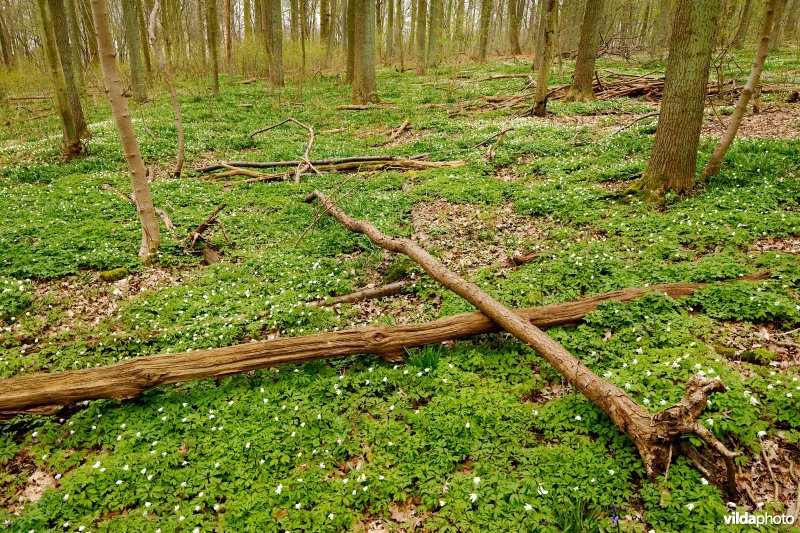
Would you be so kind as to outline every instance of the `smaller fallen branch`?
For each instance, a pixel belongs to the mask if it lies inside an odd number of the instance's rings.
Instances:
[[[515,266],[518,266],[532,262],[533,260],[541,254],[541,250],[527,254],[517,254],[513,255],[510,259],[510,263]]]
[[[522,78],[526,79],[531,76],[528,74],[494,74],[492,75],[474,80],[471,81],[477,83],[496,80],[505,79],[509,79]]]
[[[348,131],[348,128],[344,127],[340,128],[338,128],[323,130],[318,133],[322,134],[332,134],[344,132]]]
[[[410,124],[410,121],[407,117],[402,124],[398,128],[394,129],[390,132],[390,136],[389,138],[390,142],[394,141],[398,138],[408,129]]]
[[[353,111],[366,110],[395,110],[399,108],[395,105],[389,104],[350,104],[348,105],[341,105],[336,108],[339,110],[349,110]]]
[[[238,82],[239,85],[247,85],[252,84],[260,80],[256,77],[253,78],[251,78],[244,80]]]
[[[202,234],[212,225],[220,225],[222,224],[220,220],[218,220],[217,215],[226,207],[227,203],[222,203],[210,214],[192,231],[181,241],[182,246],[188,251],[193,251],[194,246],[198,240],[199,240],[209,248],[210,244]]]
[[[250,135],[251,138],[258,134],[268,131],[287,123],[293,123],[307,130],[309,135],[309,139],[304,153],[302,157],[301,162],[298,166],[295,172],[295,182],[300,183],[300,176],[308,170],[315,170],[313,164],[309,161],[311,151],[313,147],[315,138],[313,128],[291,117],[288,118],[280,122],[262,129],[254,131]]]
[[[342,163],[366,162],[389,161],[403,159],[417,160],[426,159],[429,154],[424,153],[407,157],[390,155],[356,156],[313,160],[309,162],[315,167],[326,165],[334,165]],[[230,167],[263,168],[275,168],[296,166],[304,162],[300,160],[289,160],[287,161],[261,162],[235,161],[221,162],[196,169],[197,172],[204,173]]]
[[[639,122],[648,118],[659,116],[661,112],[654,112],[639,117],[633,120],[626,125],[616,130],[609,135],[611,136],[616,135],[630,128]]]
[[[411,280],[403,280],[392,283],[376,287],[361,289],[349,294],[324,300],[311,301],[306,305],[317,307],[328,307],[346,303],[352,303],[369,299],[373,299],[396,295],[406,292],[409,288],[414,286],[416,282]]]

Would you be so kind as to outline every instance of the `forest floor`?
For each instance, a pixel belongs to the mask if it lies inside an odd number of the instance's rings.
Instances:
[[[651,295],[627,304],[605,303],[579,325],[548,330],[572,353],[654,412],[682,398],[684,383],[695,373],[722,377],[729,389],[712,397],[702,422],[731,447],[741,450],[738,510],[796,514],[800,487],[800,274],[800,109],[783,95],[763,95],[763,114],[747,118],[720,174],[690,199],[670,198],[662,210],[624,193],[647,164],[657,117],[630,124],[656,104],[637,99],[575,103],[552,100],[546,118],[528,118],[515,111],[463,111],[462,104],[482,96],[518,93],[524,79],[465,82],[494,73],[529,73],[527,62],[506,60],[479,66],[441,67],[425,78],[389,70],[379,72],[379,95],[399,109],[342,111],[350,90],[338,77],[318,76],[271,95],[264,83],[225,85],[219,98],[208,97],[203,80],[190,80],[180,87],[187,137],[187,173],[180,180],[170,177],[177,135],[167,96],[131,108],[145,161],[158,167],[151,192],[184,235],[223,201],[225,234],[216,226],[206,234],[225,256],[223,262],[207,266],[163,232],[159,259],[149,268],[138,263],[139,226],[132,206],[101,187],[106,184],[131,192],[118,139],[102,94],[86,101],[92,133],[86,157],[65,163],[58,154],[58,122],[29,105],[0,108],[0,229],[0,377],[91,367],[151,354],[185,351],[378,323],[421,322],[473,309],[403,258],[389,254],[324,217],[301,239],[317,208],[301,201],[311,190],[340,191],[342,209],[392,235],[410,236],[462,276],[468,277],[510,307],[538,306],[646,284],[727,280],[771,268],[767,281],[715,283],[683,300]],[[408,351],[401,364],[374,357],[348,357],[154,389],[129,402],[95,401],[54,418],[21,415],[0,428],[0,523],[10,530],[253,531],[507,531],[568,529],[579,515],[608,527],[615,509],[623,531],[718,530],[729,504],[716,478],[707,479],[680,455],[666,478],[650,483],[628,438],[530,349],[504,333]],[[252,138],[248,134],[289,116],[311,125],[318,132],[312,158],[378,154],[430,154],[430,160],[467,160],[464,166],[421,171],[307,175],[299,185],[283,181],[224,186],[191,170],[221,160],[297,160],[308,141],[302,129],[284,126]],[[407,277],[418,282],[408,294],[331,308],[305,306],[309,301]],[[770,57],[767,77],[797,86],[800,60],[795,52]],[[731,106],[708,108],[700,161],[705,162]],[[490,161],[476,144],[505,127],[512,127]],[[602,68],[642,74],[664,66],[603,60]],[[129,274],[119,281],[103,282],[98,272],[123,267]],[[390,143],[387,134],[408,118],[412,128]],[[512,267],[510,256],[539,252],[530,263]]]

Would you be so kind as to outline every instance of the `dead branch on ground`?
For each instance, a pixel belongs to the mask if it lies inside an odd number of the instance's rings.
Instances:
[[[320,307],[329,307],[344,303],[352,303],[364,300],[380,298],[400,294],[416,284],[416,282],[411,280],[403,280],[376,287],[364,288],[349,294],[328,299],[311,301],[306,305]]]
[[[287,123],[293,123],[307,130],[309,135],[309,139],[304,153],[302,157],[301,162],[298,166],[295,172],[295,182],[300,183],[300,176],[309,170],[316,170],[310,160],[310,153],[314,144],[315,137],[313,128],[291,117],[288,118],[280,122],[262,129],[254,131],[250,135],[251,138],[258,134],[268,131]]]

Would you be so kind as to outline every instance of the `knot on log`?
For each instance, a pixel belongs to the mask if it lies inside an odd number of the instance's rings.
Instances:
[[[706,407],[708,399],[711,393],[725,390],[724,382],[720,379],[694,375],[687,383],[684,398],[678,403],[673,405],[654,415],[653,419],[658,429],[658,437],[667,441],[689,433],[695,433],[697,426],[697,419]]]

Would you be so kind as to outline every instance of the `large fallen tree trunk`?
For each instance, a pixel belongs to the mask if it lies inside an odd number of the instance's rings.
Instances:
[[[431,277],[475,306],[505,330],[532,347],[581,393],[606,413],[615,424],[631,438],[643,462],[648,475],[652,479],[665,472],[672,458],[673,446],[680,445],[679,438],[692,433],[700,438],[722,456],[727,466],[729,493],[735,493],[735,467],[733,459],[742,453],[731,451],[704,426],[697,421],[711,393],[726,390],[722,380],[695,375],[687,383],[684,400],[656,414],[650,413],[626,394],[623,389],[597,375],[567,350],[537,327],[492,297],[475,284],[461,278],[449,270],[425,250],[409,239],[388,237],[369,222],[354,219],[334,204],[332,200],[319,191],[314,191],[305,201],[319,200],[327,213],[336,219],[352,232],[362,234],[375,244],[385,249],[406,255],[422,267]]]
[[[130,399],[151,388],[181,382],[246,372],[286,364],[361,354],[395,356],[410,348],[495,332],[501,329],[490,318],[479,312],[459,314],[425,323],[392,326],[378,325],[336,332],[247,343],[227,347],[172,354],[164,354],[138,358],[106,366],[48,374],[19,376],[0,380],[0,421],[21,413],[54,413],[60,406],[96,399]],[[660,293],[675,298],[689,296],[709,283],[675,283],[614,291],[577,301],[515,310],[521,318],[541,328],[546,328],[574,324],[606,301],[628,302],[650,293]],[[760,272],[744,278],[751,281],[767,278],[768,272]]]

